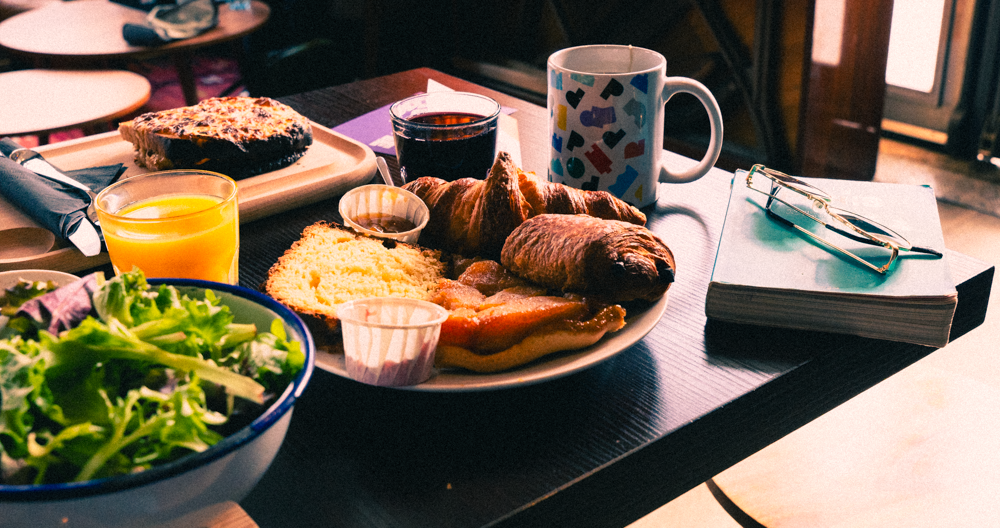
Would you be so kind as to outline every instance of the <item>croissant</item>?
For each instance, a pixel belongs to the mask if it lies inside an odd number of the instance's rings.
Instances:
[[[622,303],[638,300],[655,301],[667,291],[675,276],[675,260],[668,246],[645,227],[614,220],[606,220],[583,215],[557,215],[545,214],[529,219],[516,228],[508,238],[501,252],[501,264],[517,276],[545,287],[591,295],[611,303]]]
[[[403,188],[419,196],[430,209],[430,220],[421,233],[421,244],[465,255],[476,255],[491,259],[498,259],[508,235],[525,220],[541,214],[583,214],[641,225],[645,225],[645,215],[636,208],[604,191],[586,191],[542,180],[533,173],[522,171],[516,167],[509,153],[500,152],[486,179],[465,178],[449,182],[433,177],[422,177],[407,184]]]

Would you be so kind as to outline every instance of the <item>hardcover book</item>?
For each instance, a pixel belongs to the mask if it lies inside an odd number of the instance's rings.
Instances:
[[[738,323],[838,333],[942,347],[947,344],[957,301],[957,292],[951,278],[947,258],[902,251],[890,270],[883,275],[857,264],[848,257],[768,217],[765,210],[767,196],[746,187],[746,170],[736,172],[706,301],[706,314],[709,318]],[[831,195],[833,205],[866,216],[894,229],[915,245],[946,252],[933,188],[917,185],[801,178]],[[856,242],[823,229],[821,225],[802,220],[798,225],[866,259],[888,261],[889,250]]]

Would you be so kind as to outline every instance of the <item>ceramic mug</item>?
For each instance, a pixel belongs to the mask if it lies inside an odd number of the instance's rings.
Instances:
[[[684,183],[698,179],[713,167],[721,151],[723,131],[721,112],[713,95],[702,83],[686,77],[667,77],[665,56],[652,50],[622,45],[589,45],[559,50],[548,58],[548,100],[551,161],[548,170],[548,180],[583,189],[607,191],[639,208],[657,202],[659,182]],[[693,94],[706,108],[711,124],[711,137],[706,154],[695,166],[678,173],[671,172],[662,160],[665,104],[675,94],[681,92]]]

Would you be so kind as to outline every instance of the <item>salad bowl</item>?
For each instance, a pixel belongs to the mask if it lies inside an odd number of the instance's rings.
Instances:
[[[268,329],[276,318],[282,322],[289,341],[298,341],[305,356],[304,365],[281,395],[274,399],[258,417],[205,450],[139,472],[71,483],[24,485],[0,485],[0,527],[13,526],[136,527],[195,526],[200,512],[217,509],[220,504],[239,501],[249,493],[266,471],[275,457],[286,435],[295,402],[305,388],[312,374],[315,350],[311,335],[299,317],[269,297],[250,289],[207,281],[178,279],[148,279],[151,288],[166,283],[192,298],[204,298],[206,290],[211,290],[234,315],[233,323],[254,323],[258,329]]]

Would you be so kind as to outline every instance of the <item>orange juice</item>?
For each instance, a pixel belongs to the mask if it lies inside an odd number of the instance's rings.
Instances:
[[[135,265],[148,277],[168,277],[201,279],[236,284],[238,279],[239,222],[235,194],[227,199],[212,195],[179,193],[161,195],[128,204],[113,215],[102,215],[100,220],[111,259],[116,272],[130,271]]]

